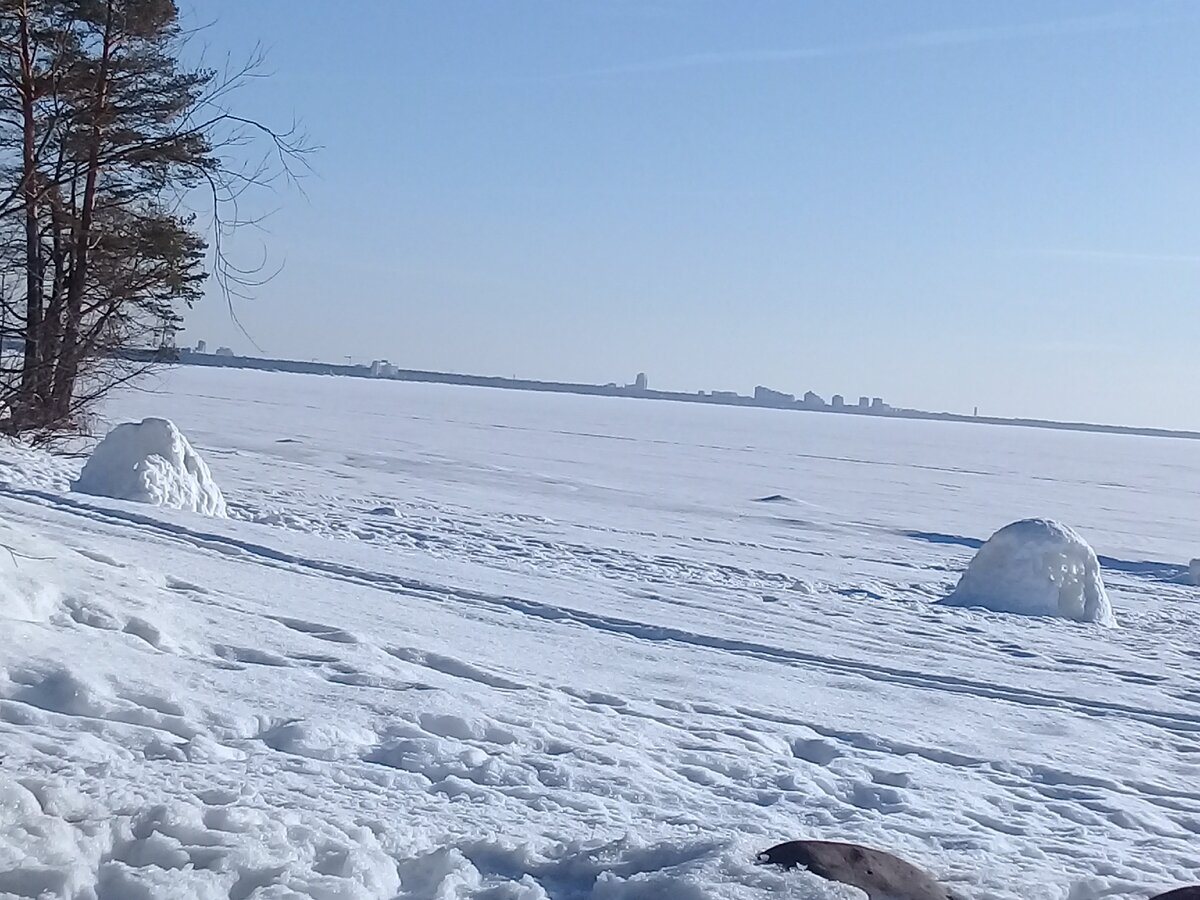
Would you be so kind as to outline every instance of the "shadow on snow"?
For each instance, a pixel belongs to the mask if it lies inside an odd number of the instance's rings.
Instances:
[[[1103,569],[1139,576],[1162,582],[1186,583],[1189,566],[1155,561],[1130,561],[1102,555],[1098,555],[1098,561]],[[935,544],[953,545],[978,550],[986,542],[978,538],[934,532],[916,531],[901,531],[902,536]]]

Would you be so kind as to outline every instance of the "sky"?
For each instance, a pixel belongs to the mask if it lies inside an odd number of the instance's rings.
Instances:
[[[471,0],[180,0],[208,59],[242,58],[263,43],[268,72],[232,98],[236,111],[285,127],[297,118],[318,149],[300,186],[245,200],[268,219],[225,244],[238,261],[265,259],[280,273],[234,306],[243,334],[216,289],[190,314],[180,340],[279,357],[364,362],[384,358],[403,367],[586,382],[629,382],[642,370],[656,389],[751,391],[759,384],[790,392],[882,396],[895,405],[942,410],[1200,428],[1200,7],[1188,0],[906,0]]]

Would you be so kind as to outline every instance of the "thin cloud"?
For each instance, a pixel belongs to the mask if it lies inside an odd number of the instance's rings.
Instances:
[[[1181,264],[1200,264],[1200,255],[1097,250],[1049,248],[1027,251],[1022,255],[1070,259],[1091,260],[1102,262],[1162,263]]]
[[[1104,15],[1018,25],[982,28],[950,29],[898,35],[867,41],[797,48],[707,52],[618,65],[577,73],[586,76],[610,76],[661,73],[690,69],[747,64],[777,64],[912,50],[933,49],[1015,41],[1058,36],[1119,31],[1139,27],[1155,20],[1129,13],[1114,13]]]

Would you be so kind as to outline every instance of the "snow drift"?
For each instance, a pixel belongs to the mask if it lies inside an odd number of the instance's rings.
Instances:
[[[1076,621],[1115,625],[1113,611],[1101,578],[1099,562],[1093,549],[1072,529],[1060,523],[1044,519],[1026,519],[1008,525],[996,532],[978,551],[952,593],[942,601],[946,605],[980,607],[999,612],[1036,616],[1052,616]]]
[[[72,487],[77,492],[191,511],[224,518],[227,514],[225,501],[206,464],[172,421],[160,418],[147,418],[139,423],[125,423],[114,428],[97,446]]]

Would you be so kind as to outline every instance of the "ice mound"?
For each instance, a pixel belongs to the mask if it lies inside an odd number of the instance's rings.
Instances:
[[[225,501],[206,464],[172,422],[161,418],[148,418],[139,423],[125,423],[114,428],[96,447],[72,488],[77,492],[197,512],[205,515],[223,517],[227,515]]]
[[[953,592],[941,602],[949,605],[983,607],[994,611],[1035,616],[1052,616],[1076,621],[1115,625],[1115,618],[1101,578],[1099,562],[1093,549],[1072,529],[1052,520],[1028,519],[1012,523],[999,530],[979,549]]]

